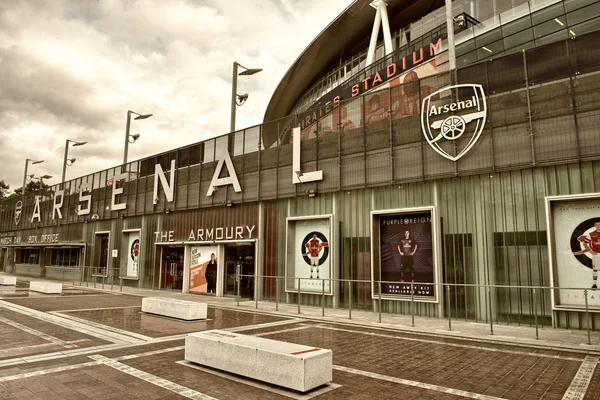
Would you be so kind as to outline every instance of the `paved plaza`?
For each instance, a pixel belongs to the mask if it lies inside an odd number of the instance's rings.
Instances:
[[[0,287],[0,399],[286,399],[460,399],[600,399],[600,370],[596,368],[600,354],[600,335],[593,331],[588,345],[587,332],[542,328],[537,331],[531,326],[492,326],[493,334],[485,323],[453,321],[431,318],[416,318],[414,328],[411,316],[379,315],[373,312],[327,309],[302,307],[298,315],[298,305],[248,301],[237,304],[234,299],[124,288],[65,286],[62,295],[46,295],[29,291],[27,279],[19,279],[17,286]],[[304,394],[186,362],[184,358],[185,333],[218,329],[333,350],[333,382]],[[209,303],[207,320],[188,322],[141,313],[143,296],[163,296]]]

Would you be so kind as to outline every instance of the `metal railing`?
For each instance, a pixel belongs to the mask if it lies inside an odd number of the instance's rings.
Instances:
[[[123,278],[120,276],[121,268],[103,268],[92,266],[84,266],[80,275],[80,286],[84,285],[89,288],[92,283],[94,288],[98,288],[105,289],[105,285],[110,287],[111,292],[116,284],[119,286],[119,291],[122,292],[123,284]]]
[[[480,322],[489,324],[489,333],[494,336],[494,327],[511,325],[510,310],[514,305],[502,303],[500,296],[503,291],[523,291],[527,293],[531,303],[517,305],[520,312],[519,325],[528,325],[535,328],[535,339],[540,340],[540,329],[546,327],[556,328],[553,323],[544,324],[544,320],[551,321],[555,311],[567,311],[580,313],[580,330],[587,330],[587,343],[591,345],[591,332],[594,328],[592,312],[600,312],[600,306],[594,307],[589,304],[590,298],[595,298],[593,289],[568,287],[489,285],[441,283],[376,281],[352,279],[322,279],[260,275],[238,275],[235,280],[245,277],[254,279],[254,298],[242,299],[239,294],[235,299],[238,306],[242,300],[254,301],[256,310],[259,308],[259,300],[266,302],[275,302],[275,310],[280,311],[280,304],[297,305],[297,314],[301,314],[301,307],[321,308],[321,317],[326,315],[326,308],[335,309],[348,309],[348,319],[352,319],[353,310],[372,312],[378,315],[378,322],[382,323],[385,305],[402,302],[406,305],[399,307],[388,307],[395,309],[388,315],[411,315],[411,326],[415,328],[415,316],[426,316],[417,310],[423,302],[439,311],[432,316],[440,319],[447,318],[447,330],[452,331],[452,321]],[[466,309],[467,303],[459,307],[453,299],[453,291],[469,289],[476,291],[481,291],[484,295],[475,299],[479,303],[476,314],[469,314]],[[554,310],[546,297],[558,296],[566,291],[581,297],[582,305],[566,305]],[[407,295],[392,295],[383,293],[382,286],[387,284],[402,285],[409,291]],[[416,286],[432,286],[437,299],[427,299],[417,293]],[[320,289],[313,291],[302,290],[302,282],[320,282]],[[368,287],[361,299],[357,299],[355,285],[362,285],[362,289]],[[500,317],[507,313],[507,307],[509,312],[504,322]],[[337,306],[334,306],[333,297],[337,297]],[[263,288],[259,291],[258,286],[261,280]],[[362,303],[363,307],[357,308],[356,303]],[[330,290],[326,291],[327,284]]]

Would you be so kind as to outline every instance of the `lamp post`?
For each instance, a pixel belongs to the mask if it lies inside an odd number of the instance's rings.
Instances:
[[[262,71],[262,68],[247,68],[243,66],[236,62],[233,62],[232,89],[231,110],[231,120],[230,131],[234,132],[235,130],[236,110],[236,106],[240,106],[246,101],[248,97],[247,93],[240,95],[237,94],[237,85],[238,67],[245,69],[238,75],[243,76],[253,75]],[[236,101],[239,99],[239,103]]]
[[[66,169],[67,165],[72,165],[76,160],[76,158],[68,159],[68,155],[69,143],[71,142],[73,147],[77,146],[81,146],[86,144],[88,142],[80,142],[68,139],[67,139],[65,143],[64,159],[63,164],[62,175],[61,184],[64,184],[66,175]],[[70,160],[71,164],[67,164]]]
[[[33,174],[29,176],[32,181],[35,179],[40,181],[40,192],[43,188],[43,180],[46,179],[51,179],[52,177],[51,175],[35,176]]]
[[[154,114],[141,114],[128,110],[127,115],[126,129],[125,136],[124,148],[123,165],[127,164],[128,151],[128,147],[129,143],[134,143],[140,136],[140,134],[130,135],[130,131],[131,115],[134,114],[138,116],[133,119],[137,120],[146,119],[152,116]],[[134,140],[131,142],[129,140],[130,136]]]
[[[31,160],[31,164],[39,164],[44,162],[44,160],[38,160],[26,159],[25,167],[24,172],[22,190],[22,196],[24,200],[25,194],[25,188],[27,176],[28,166],[28,165]]]

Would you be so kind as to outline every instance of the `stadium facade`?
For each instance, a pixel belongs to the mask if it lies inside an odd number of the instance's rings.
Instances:
[[[295,61],[273,94],[263,124],[97,172],[0,204],[0,270],[21,275],[230,296],[338,307],[351,307],[436,317],[451,316],[470,320],[515,323],[539,322],[560,327],[585,327],[589,311],[593,327],[600,319],[600,293],[595,291],[600,260],[600,94],[600,1],[560,1],[453,1],[456,68],[450,68],[444,1],[389,0],[381,2],[356,1],[331,23]]]

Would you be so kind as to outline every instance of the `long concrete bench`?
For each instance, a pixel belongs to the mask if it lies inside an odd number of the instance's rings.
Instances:
[[[207,319],[207,304],[196,302],[176,299],[157,297],[148,297],[143,299],[142,304],[142,312],[160,315],[185,320],[190,320]]]
[[[49,294],[58,294],[62,293],[62,284],[60,283],[47,282],[31,281],[30,284],[29,290]]]
[[[185,338],[185,360],[206,366],[299,391],[304,392],[325,384],[332,381],[332,351],[313,347],[224,331],[216,330],[207,331],[188,334]]]
[[[0,276],[0,285],[16,285],[16,278],[15,276],[1,275]]]

